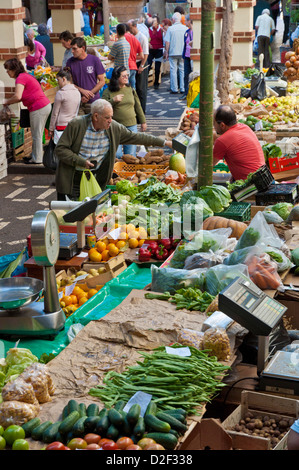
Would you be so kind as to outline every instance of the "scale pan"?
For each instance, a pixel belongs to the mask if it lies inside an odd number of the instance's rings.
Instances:
[[[34,301],[40,298],[43,292],[44,286],[43,281],[34,278],[24,277],[14,277],[12,278],[8,278],[0,279],[0,309],[5,310],[11,310],[20,308],[28,305]]]

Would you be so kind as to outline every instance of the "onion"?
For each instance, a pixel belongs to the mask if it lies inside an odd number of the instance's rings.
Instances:
[[[299,60],[296,60],[293,65],[294,67],[294,68],[298,69],[299,67]]]
[[[295,55],[295,52],[293,51],[287,51],[285,55],[285,59],[288,60],[289,60],[291,56]]]
[[[295,75],[296,73],[296,69],[294,67],[290,67],[288,68],[289,74],[290,75]]]
[[[285,62],[285,65],[287,68],[291,66],[291,62],[289,60]]]

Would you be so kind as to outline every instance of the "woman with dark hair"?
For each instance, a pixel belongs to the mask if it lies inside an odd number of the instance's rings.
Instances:
[[[27,50],[26,63],[27,70],[34,70],[36,66],[41,65],[44,63],[46,55],[46,48],[39,42],[25,36],[24,41],[25,46],[27,46]]]
[[[53,45],[50,38],[48,28],[46,24],[44,23],[40,23],[37,30],[38,34],[35,38],[35,40],[42,44],[45,48],[46,49],[46,53],[45,58],[49,65],[51,66],[55,65],[54,64]]]
[[[55,144],[56,144],[67,125],[78,113],[81,100],[81,95],[79,91],[72,82],[72,77],[70,71],[66,69],[61,69],[56,75],[58,83],[59,89],[56,94],[53,106],[49,128],[49,134],[51,138],[52,136]]]
[[[49,100],[45,95],[37,79],[25,71],[24,67],[21,61],[16,58],[5,60],[4,66],[10,78],[15,79],[15,91],[12,97],[5,100],[3,104],[7,106],[12,104],[21,102],[28,109],[29,113],[32,141],[32,152],[31,157],[24,157],[24,163],[42,164],[43,160],[43,134],[46,123],[51,110],[51,105]]]
[[[137,123],[140,123],[142,132],[146,131],[147,126],[145,116],[141,106],[140,101],[136,92],[129,84],[129,73],[125,66],[114,67],[109,85],[104,91],[102,97],[112,105],[113,109],[113,119],[133,132],[137,132]],[[119,146],[116,156],[117,158],[121,158],[122,154],[128,154],[136,156],[136,145],[124,145],[122,150],[122,146]]]
[[[159,87],[160,71],[163,58],[164,48],[164,36],[162,27],[160,26],[160,22],[158,17],[154,15],[152,25],[149,29],[150,38],[149,47],[149,53],[148,60],[149,70],[151,69],[153,61],[155,62],[155,72],[154,89],[158,89]]]

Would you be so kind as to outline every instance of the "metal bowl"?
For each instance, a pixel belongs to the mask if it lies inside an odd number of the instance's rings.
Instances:
[[[5,310],[11,310],[20,308],[28,305],[34,301],[40,298],[42,294],[44,289],[44,285],[43,281],[34,278],[24,277],[15,277],[9,278],[0,279],[0,309]]]

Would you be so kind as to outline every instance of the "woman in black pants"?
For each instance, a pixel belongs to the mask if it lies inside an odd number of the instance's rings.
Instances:
[[[157,89],[159,88],[159,82],[161,65],[163,58],[163,30],[160,24],[158,16],[154,16],[152,25],[149,29],[150,38],[149,47],[149,54],[148,58],[149,70],[151,69],[153,61],[155,61],[155,73],[154,88]]]

